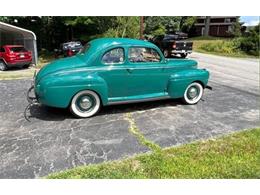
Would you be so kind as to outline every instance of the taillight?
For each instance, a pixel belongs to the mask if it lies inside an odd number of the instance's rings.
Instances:
[[[15,58],[17,56],[13,53],[7,53],[6,56],[10,58]]]
[[[69,55],[67,56],[72,56],[73,54],[74,53],[70,50],[68,50],[67,54]]]

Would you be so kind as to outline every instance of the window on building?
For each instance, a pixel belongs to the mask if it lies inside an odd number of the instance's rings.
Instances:
[[[230,23],[231,21],[231,19],[229,18],[225,18],[225,22],[224,20],[225,23]]]
[[[228,26],[228,32],[232,32],[232,26]]]

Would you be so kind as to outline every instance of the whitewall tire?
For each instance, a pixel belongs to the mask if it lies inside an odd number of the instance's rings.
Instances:
[[[189,104],[195,104],[199,102],[202,97],[204,91],[203,87],[200,83],[196,82],[195,82],[193,83],[192,83],[186,88],[183,99],[184,103]]]
[[[89,90],[85,90],[77,93],[72,99],[70,106],[70,111],[77,117],[83,118],[87,118],[92,116],[96,114],[99,110],[101,106],[101,102],[99,96],[94,92]]]

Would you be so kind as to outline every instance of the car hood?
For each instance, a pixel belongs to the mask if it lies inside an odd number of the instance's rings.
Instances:
[[[56,60],[46,65],[42,68],[40,70],[37,74],[35,80],[37,84],[39,81],[40,80],[47,75],[61,71],[77,68],[84,66],[86,66],[86,62],[78,56],[75,56],[71,57],[65,58],[57,60]]]

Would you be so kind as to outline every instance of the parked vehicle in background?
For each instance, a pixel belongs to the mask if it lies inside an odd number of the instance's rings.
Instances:
[[[182,58],[185,58],[188,54],[192,53],[192,49],[193,43],[192,41],[188,41],[186,40],[188,37],[186,33],[178,32],[177,32],[173,34],[162,35],[156,36],[150,41],[159,47],[163,53],[165,57],[171,57],[171,55],[175,55],[179,54]]]
[[[85,45],[83,49],[76,55],[70,58],[57,60],[45,66],[39,71],[34,79],[34,84],[28,91],[27,98],[30,103],[35,105],[38,102],[44,105],[55,107],[65,108],[69,107],[72,113],[78,117],[90,117],[96,114],[102,106],[117,104],[146,101],[169,98],[182,98],[186,104],[195,104],[199,102],[207,85],[209,77],[209,73],[206,69],[197,69],[197,62],[193,60],[173,59],[165,59],[158,47],[150,42],[132,39],[122,38],[103,38],[94,40]],[[31,91],[34,91],[35,97],[30,97]]]
[[[55,49],[56,55],[56,56],[63,55],[65,57],[69,57],[74,55],[78,53],[83,47],[81,43],[82,42],[76,41],[72,41],[74,42],[69,42],[63,43],[60,45],[60,49],[56,50]]]
[[[25,49],[24,46],[20,45],[5,45],[0,47],[0,70],[3,71],[11,67],[21,67],[28,68],[32,61],[32,52]]]

